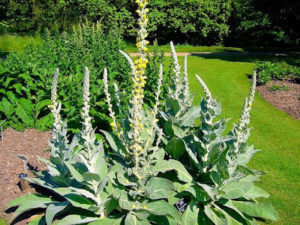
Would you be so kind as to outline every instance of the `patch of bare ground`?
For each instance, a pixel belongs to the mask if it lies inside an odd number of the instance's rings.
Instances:
[[[37,158],[37,156],[44,158],[49,158],[50,153],[47,151],[48,147],[48,141],[51,135],[50,132],[40,132],[33,129],[25,130],[25,132],[18,132],[10,128],[5,130],[3,137],[3,143],[0,142],[0,200],[0,216],[8,219],[13,215],[5,213],[7,209],[7,203],[12,200],[25,194],[35,192],[31,187],[26,190],[22,192],[19,186],[19,174],[24,173],[24,169],[22,161],[18,157],[18,155],[22,155],[26,156],[29,160],[30,167],[39,170],[44,170],[45,168],[44,164],[40,162]],[[19,225],[26,224],[26,221],[16,223]],[[28,176],[34,176],[29,173]]]
[[[284,111],[293,117],[297,119],[300,119],[300,84],[295,83],[288,81],[272,81],[264,85],[258,86],[257,89],[260,95],[270,103],[277,108],[283,111]],[[273,91],[269,90],[275,85],[279,87],[286,87],[287,90],[279,90]]]

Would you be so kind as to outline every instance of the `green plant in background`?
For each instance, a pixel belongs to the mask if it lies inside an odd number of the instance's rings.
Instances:
[[[50,103],[51,75],[55,72],[55,68],[59,67],[61,75],[60,80],[63,85],[60,86],[58,92],[63,103],[62,108],[62,115],[68,119],[68,127],[75,131],[82,126],[79,122],[80,115],[74,113],[81,108],[82,103],[78,91],[82,78],[81,71],[85,68],[81,65],[84,64],[94,69],[91,75],[91,89],[92,97],[91,102],[95,105],[95,109],[91,113],[99,127],[105,126],[107,118],[105,113],[106,109],[104,97],[101,93],[103,86],[101,79],[104,65],[107,65],[111,72],[111,78],[121,83],[121,87],[126,91],[130,82],[127,78],[126,73],[130,70],[126,62],[117,52],[119,48],[119,38],[118,33],[112,31],[107,34],[103,33],[99,25],[93,25],[85,24],[76,28],[72,35],[64,33],[61,35],[52,35],[46,32],[45,39],[41,46],[37,49],[31,46],[25,49],[23,53],[13,53],[8,55],[6,60],[0,62],[0,94],[1,98],[0,107],[0,115],[1,119],[7,119],[6,126],[10,126],[19,130],[26,128],[33,127],[43,130],[50,129],[53,119],[47,107]]]
[[[285,85],[280,85],[282,86],[278,85],[274,85],[271,87],[267,89],[270,91],[287,91],[291,89],[292,88],[290,88]]]
[[[299,67],[295,66],[288,65],[288,64],[284,62],[279,63],[275,63],[268,61],[264,61],[266,62],[259,62],[256,64],[256,68],[258,75],[258,83],[261,84],[265,84],[269,82],[271,80],[290,80],[299,83],[300,77],[300,72]]]

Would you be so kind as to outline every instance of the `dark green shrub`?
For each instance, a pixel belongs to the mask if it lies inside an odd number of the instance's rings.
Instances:
[[[299,82],[300,72],[300,68],[298,67],[289,65],[285,62],[278,63],[274,63],[267,61],[265,62],[258,62],[256,65],[256,70],[258,74],[258,83],[261,84],[265,84],[269,82],[271,80],[291,80],[297,82]]]

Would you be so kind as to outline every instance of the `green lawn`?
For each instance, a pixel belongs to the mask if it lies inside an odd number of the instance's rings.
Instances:
[[[214,46],[194,46],[186,44],[177,44],[176,47],[176,51],[179,52],[212,52],[216,53],[231,52],[246,52],[241,48],[232,47]],[[137,52],[138,50],[134,43],[127,42],[123,41],[122,44],[123,48],[128,52]],[[166,45],[159,45],[159,47],[158,49],[163,51],[166,52],[171,52],[169,43]],[[149,45],[149,51],[152,52],[153,50],[153,45]]]
[[[263,149],[254,158],[250,164],[251,167],[260,170],[268,172],[263,176],[259,185],[272,195],[268,201],[272,203],[280,215],[281,220],[273,224],[292,225],[300,224],[300,199],[299,195],[300,191],[300,121],[292,118],[284,112],[278,110],[268,103],[257,94],[255,98],[252,114],[251,126],[253,128],[250,142],[254,144],[257,149]],[[238,121],[244,99],[248,95],[250,84],[247,75],[252,74],[254,66],[253,62],[258,58],[235,56],[209,56],[205,57],[190,56],[188,60],[189,75],[191,86],[191,91],[196,94],[195,103],[199,103],[202,92],[195,78],[196,73],[201,76],[208,86],[215,97],[222,102],[223,116],[228,118],[232,118],[228,125],[230,130],[232,123]],[[184,57],[180,57],[181,64]]]

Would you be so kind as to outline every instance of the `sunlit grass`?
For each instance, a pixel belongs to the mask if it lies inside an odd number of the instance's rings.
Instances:
[[[179,52],[212,52],[216,53],[231,52],[246,52],[241,48],[232,47],[214,46],[194,46],[186,44],[179,44],[177,45],[176,46],[176,51]],[[122,42],[123,48],[128,52],[137,52],[137,48],[134,43],[127,42],[123,41],[125,42]],[[170,46],[169,44],[165,45],[159,45],[158,49],[161,51],[168,52],[170,52],[171,51]],[[153,45],[149,45],[149,51],[152,52],[153,50]]]
[[[38,35],[32,36],[28,35],[24,36],[16,35],[5,34],[0,36],[0,52],[2,52],[2,54],[6,52],[12,52],[16,51],[18,52],[22,51],[25,47],[31,44],[36,46],[42,42],[42,38]]]

